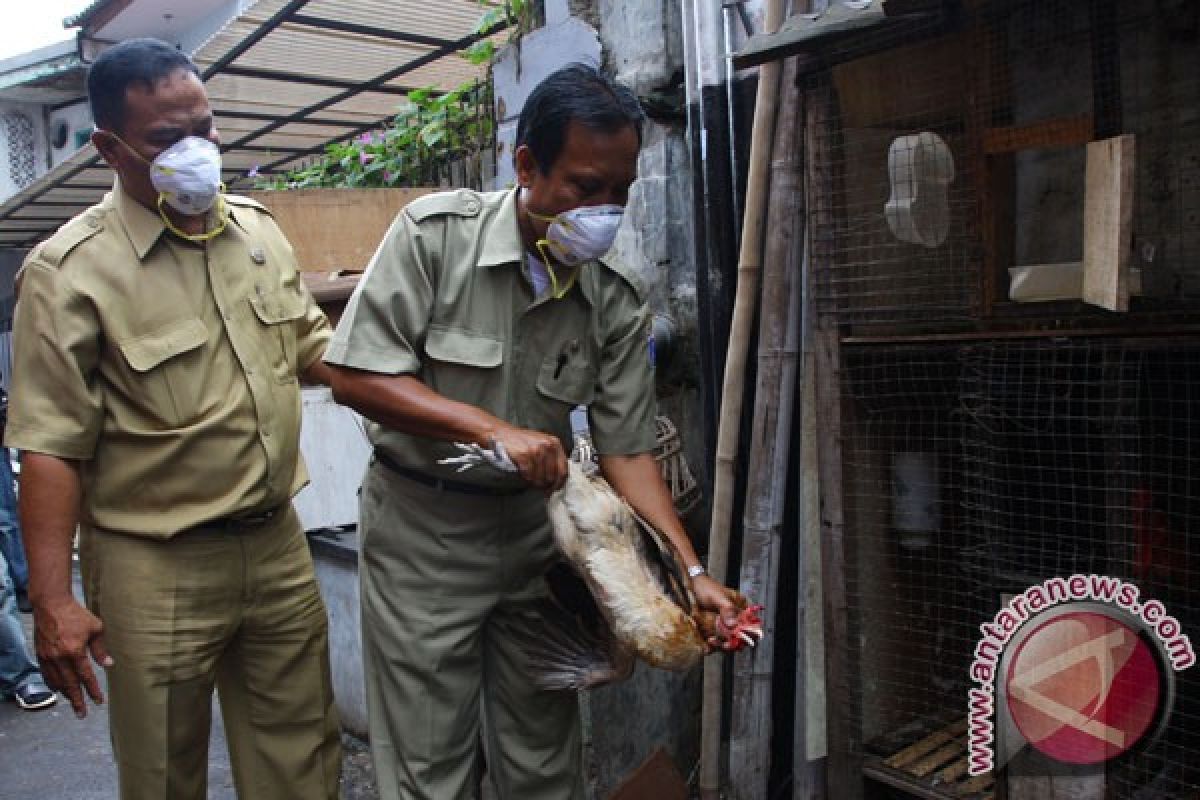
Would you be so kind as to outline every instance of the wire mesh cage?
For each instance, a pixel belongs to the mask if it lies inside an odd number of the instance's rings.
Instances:
[[[1200,566],[1192,558],[1200,528],[1200,340],[1188,315],[1200,306],[1200,6],[1181,0],[966,0],[944,3],[884,0],[886,20],[863,33],[823,38],[805,58],[807,202],[815,307],[821,328],[841,338],[836,390],[840,395],[840,508],[844,509],[845,637],[835,644],[849,677],[835,692],[837,713],[849,716],[844,741],[834,741],[873,781],[921,797],[1044,797],[1049,789],[1015,785],[1013,773],[969,775],[967,700],[981,627],[1024,590],[1051,577],[1090,573],[1126,581],[1168,608],[1186,632],[1200,623]],[[1189,756],[1200,742],[1200,690],[1194,670],[1174,673],[1156,735],[1099,768],[1101,782],[1079,797],[1200,798],[1200,770]]]
[[[817,310],[856,330],[973,328],[1013,317],[1024,320],[1069,315],[1104,319],[1102,312],[1081,303],[1084,281],[1116,271],[1136,313],[1181,312],[1200,307],[1200,4],[1178,0],[1028,1],[948,3],[957,12],[894,20],[906,23],[824,46],[819,62],[829,68],[808,74],[809,160],[821,164],[809,202],[815,249]],[[1117,136],[1129,145],[1111,183],[1101,180],[1111,166],[1093,145]],[[1118,202],[1127,218],[1120,231],[1095,223],[1107,203]]]
[[[901,347],[847,347],[842,388],[846,525],[846,585],[850,638],[852,736],[863,746],[868,775],[895,772],[899,766],[946,796],[972,796],[990,783],[967,784],[965,722],[971,663],[982,623],[991,620],[1008,598],[1055,575],[1100,574],[1128,581],[1168,607],[1186,631],[1200,629],[1200,471],[1200,340],[1122,339],[967,342]],[[1200,686],[1191,670],[1175,674],[1175,694],[1161,734],[1144,748],[1105,766],[1105,798],[1192,798],[1200,796],[1200,770],[1191,755],[1200,744]]]

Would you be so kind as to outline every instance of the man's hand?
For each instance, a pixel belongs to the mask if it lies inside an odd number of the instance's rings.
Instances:
[[[724,624],[728,627],[733,627],[738,622],[738,610],[734,603],[729,590],[705,573],[692,579],[692,590],[696,600],[701,609],[717,613]]]
[[[103,622],[77,602],[73,596],[49,603],[34,603],[35,648],[42,673],[48,685],[64,694],[79,718],[85,717],[87,713],[84,690],[95,704],[103,704],[104,698],[100,684],[89,660],[88,655],[103,667],[111,667],[114,662],[103,644]]]
[[[563,486],[567,477],[567,457],[558,438],[549,434],[513,426],[504,426],[491,436],[496,441],[485,444],[489,447],[497,441],[501,444],[510,459],[516,466],[521,477],[532,485],[549,493],[557,490]]]

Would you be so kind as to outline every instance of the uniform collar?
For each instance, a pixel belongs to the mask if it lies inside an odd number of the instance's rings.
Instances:
[[[144,260],[157,241],[163,236],[167,229],[157,211],[146,208],[123,189],[119,179],[115,179],[112,194],[115,210],[134,248],[139,260]],[[226,203],[231,220],[239,225],[233,204]]]
[[[478,266],[487,267],[506,265],[521,265],[524,259],[525,251],[519,228],[517,196],[519,187],[509,191],[495,214],[487,224],[483,232],[483,244],[478,261]],[[588,262],[581,266],[582,271],[576,280],[576,284],[584,299],[590,304],[594,304],[591,282],[588,278],[588,270],[600,268],[600,260]]]
[[[518,222],[517,199],[518,188],[511,189],[483,231],[483,243],[478,262],[479,266],[497,266],[507,264],[518,264],[522,261],[524,249]]]

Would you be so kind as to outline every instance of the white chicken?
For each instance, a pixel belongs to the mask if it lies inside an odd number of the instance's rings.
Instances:
[[[573,460],[565,486],[551,496],[547,506],[560,554],[589,591],[585,594],[571,587],[571,579],[558,569],[546,577],[553,598],[528,610],[523,632],[510,631],[526,650],[536,682],[547,688],[587,688],[626,678],[632,670],[632,655],[652,666],[683,672],[714,649],[733,650],[757,643],[763,633],[757,606],[752,606],[736,591],[726,589],[739,613],[738,624],[729,630],[716,614],[697,607],[672,544],[635,514],[599,474],[588,474]]]
[[[586,689],[623,679],[632,672],[634,656],[657,668],[679,671],[688,670],[715,649],[732,651],[756,644],[764,634],[758,606],[751,606],[739,592],[726,590],[740,614],[736,625],[727,629],[717,614],[697,608],[675,549],[620,498],[587,460],[571,459],[566,484],[548,499],[548,514],[553,525],[555,542],[568,568],[553,568],[546,577],[551,594],[501,621],[506,635],[521,644],[536,684],[547,689]],[[464,464],[485,462],[504,469],[505,455],[462,445],[467,454],[457,461]]]

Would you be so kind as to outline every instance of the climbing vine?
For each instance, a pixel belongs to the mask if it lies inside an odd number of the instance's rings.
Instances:
[[[446,173],[447,165],[457,162],[477,163],[482,155],[494,147],[495,126],[490,68],[499,51],[494,33],[507,29],[507,38],[500,43],[519,46],[519,39],[534,25],[534,0],[507,0],[502,4],[480,0],[485,9],[472,32],[482,37],[460,54],[473,65],[489,65],[484,79],[468,81],[444,94],[428,87],[409,92],[407,107],[384,125],[347,140],[326,145],[324,152],[297,168],[275,175],[260,175],[253,169],[249,175],[260,189],[347,188],[434,185]]]

